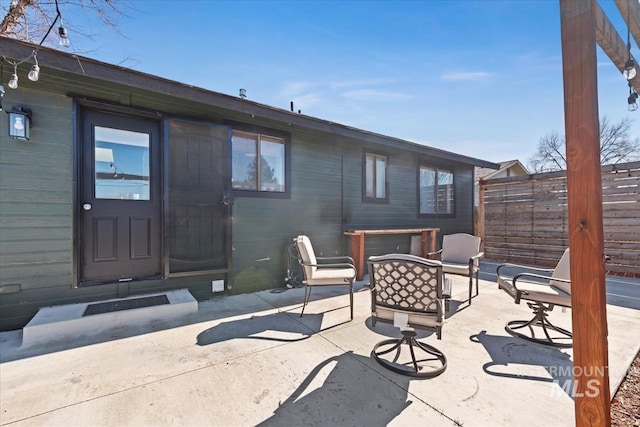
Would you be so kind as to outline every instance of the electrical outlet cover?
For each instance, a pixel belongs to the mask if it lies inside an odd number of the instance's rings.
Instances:
[[[212,286],[212,292],[216,293],[217,292],[224,292],[225,288],[224,284],[224,280],[215,280],[211,282]]]

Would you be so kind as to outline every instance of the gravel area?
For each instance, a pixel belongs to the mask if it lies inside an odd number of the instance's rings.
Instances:
[[[613,399],[611,405],[611,425],[617,427],[640,427],[640,352],[632,364],[627,375],[620,386]]]

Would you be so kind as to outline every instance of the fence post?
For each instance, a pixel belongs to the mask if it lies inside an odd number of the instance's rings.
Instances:
[[[479,183],[479,202],[477,215],[476,222],[477,225],[476,230],[476,235],[481,238],[482,243],[484,246],[485,230],[485,200],[484,202],[486,180],[480,178]]]

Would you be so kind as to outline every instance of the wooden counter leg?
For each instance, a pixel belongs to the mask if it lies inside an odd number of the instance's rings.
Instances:
[[[357,234],[351,235],[351,256],[354,260],[357,272],[356,278],[358,281],[363,280],[364,276],[364,237],[365,237],[364,233]]]
[[[430,233],[430,252],[435,252],[438,250],[437,247],[437,243],[438,239],[437,238],[438,230],[432,230]]]
[[[422,257],[423,258],[427,258],[427,254],[429,251],[428,245],[429,233],[428,231],[422,231],[421,247]]]
[[[427,258],[427,253],[436,252],[437,248],[437,231],[433,230],[426,230],[422,232],[422,250],[423,258]]]

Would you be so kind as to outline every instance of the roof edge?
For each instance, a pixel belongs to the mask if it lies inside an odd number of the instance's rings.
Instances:
[[[47,67],[74,74],[78,74],[97,79],[182,98],[269,119],[303,127],[399,148],[407,148],[412,151],[443,159],[480,167],[499,168],[499,164],[484,160],[432,147],[415,142],[369,131],[272,106],[165,78],[147,73],[46,47],[38,46],[34,44],[0,36],[3,56],[15,59],[28,57],[34,50],[38,50],[38,57],[41,67]]]

